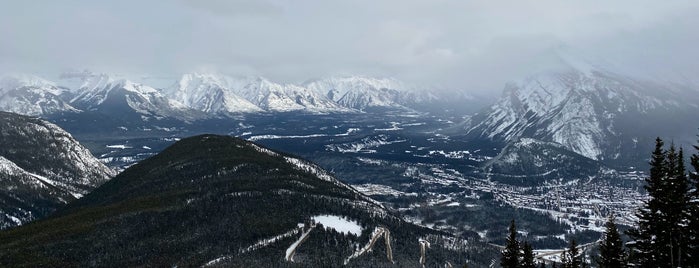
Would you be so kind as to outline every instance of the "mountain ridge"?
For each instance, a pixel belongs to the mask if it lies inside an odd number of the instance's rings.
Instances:
[[[443,92],[436,94],[427,88],[423,88],[391,78],[377,78],[365,76],[355,76],[333,77],[307,81],[302,84],[283,84],[274,82],[262,77],[237,77],[208,73],[190,73],[181,75],[171,86],[155,88],[122,77],[85,71],[80,73],[62,74],[58,83],[30,75],[14,75],[18,77],[35,77],[24,82],[26,88],[43,80],[45,85],[40,94],[51,96],[28,98],[27,104],[34,105],[48,99],[59,107],[37,112],[21,110],[22,107],[7,101],[4,109],[37,115],[47,115],[58,112],[79,113],[85,111],[99,111],[101,106],[111,98],[126,99],[127,105],[133,112],[152,117],[169,117],[186,120],[202,118],[201,114],[188,119],[184,114],[187,109],[212,116],[267,112],[349,113],[354,113],[377,108],[385,109],[438,111],[440,109],[427,109],[437,103],[446,102],[453,106],[457,100],[473,100],[473,97],[462,92]],[[56,86],[63,83],[68,86]],[[3,98],[0,94],[0,105]],[[60,89],[60,94],[54,93]]]
[[[116,173],[105,166],[94,157],[69,134],[57,126],[41,119],[3,112],[0,112],[0,177],[6,187],[0,190],[0,229],[19,225],[45,217],[50,213],[69,202],[82,196],[111,178]]]
[[[471,122],[466,125],[466,135],[471,137],[513,142],[521,138],[531,138],[559,143],[572,151],[594,160],[614,160],[620,157],[617,148],[633,146],[632,142],[638,134],[637,130],[632,131],[621,125],[636,122],[644,126],[643,119],[653,115],[662,118],[670,111],[697,111],[696,106],[689,105],[697,98],[696,94],[686,89],[635,80],[631,78],[604,71],[592,70],[585,72],[575,69],[568,69],[562,71],[543,73],[527,78],[520,82],[508,84],[498,102],[471,118]]]

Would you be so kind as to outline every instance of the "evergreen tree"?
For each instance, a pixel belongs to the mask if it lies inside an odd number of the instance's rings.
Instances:
[[[639,219],[637,228],[633,229],[628,232],[629,236],[633,239],[628,245],[631,250],[632,264],[636,266],[647,267],[662,267],[670,263],[669,256],[664,255],[666,251],[662,245],[666,244],[664,240],[666,235],[658,231],[663,226],[662,217],[658,217],[664,208],[663,197],[666,196],[664,183],[666,175],[666,169],[665,165],[666,153],[663,149],[664,142],[657,137],[655,146],[650,163],[650,172],[649,177],[645,179],[646,185],[644,186],[650,197],[636,215]]]
[[[694,170],[694,172],[690,174],[690,179],[691,179],[694,185],[692,186],[696,189],[699,188],[699,152],[694,154],[690,157],[690,163]],[[699,151],[699,142],[698,145],[693,146],[696,151]],[[697,194],[696,190],[694,194]]]
[[[650,175],[646,180],[646,189],[650,197],[638,213],[639,221],[637,228],[628,233],[634,241],[629,244],[630,250],[630,259],[633,265],[645,267],[679,267],[693,263],[690,258],[693,251],[689,246],[694,236],[691,225],[693,220],[690,187],[685,166],[683,149],[677,151],[673,144],[668,151],[663,151],[663,143],[659,137],[656,141],[656,147],[652,155]]]
[[[562,253],[562,267],[565,268],[581,268],[582,261],[582,257],[578,250],[577,246],[578,246],[575,240],[576,239],[572,239],[569,246],[568,250],[567,250]]]
[[[606,231],[605,229],[604,238],[600,245],[600,256],[597,261],[599,268],[610,268],[621,267],[625,266],[625,261],[626,257],[622,245],[622,241],[616,225],[614,221],[614,216],[610,217],[605,225]]]
[[[688,247],[689,233],[688,227],[690,222],[691,213],[690,204],[690,187],[685,166],[683,149],[681,147],[675,155],[673,145],[668,154],[668,167],[675,168],[668,171],[667,196],[668,202],[666,223],[669,234],[669,241],[671,264],[674,267],[682,267],[687,264],[690,264]]]
[[[536,266],[534,262],[534,254],[532,246],[527,242],[524,242],[522,248],[523,249],[522,258],[520,263],[520,267],[525,268],[535,268]]]
[[[505,248],[502,253],[501,260],[501,266],[504,268],[515,268],[519,266],[520,247],[519,243],[516,238],[516,229],[515,222],[516,221],[512,220],[509,229],[509,234],[506,240]]]
[[[543,261],[539,263],[539,268],[546,268],[545,261],[544,263]]]
[[[690,163],[694,172],[690,172],[690,176],[692,191],[690,195],[690,204],[689,206],[690,220],[688,224],[689,230],[687,237],[687,246],[688,260],[687,264],[692,263],[699,264],[699,144],[693,146],[696,151],[690,158]]]

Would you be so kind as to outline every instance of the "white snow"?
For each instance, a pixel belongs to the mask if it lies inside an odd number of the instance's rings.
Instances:
[[[330,144],[325,146],[327,150],[331,151],[335,151],[343,153],[370,153],[375,151],[370,148],[376,148],[385,145],[406,142],[406,139],[395,139],[390,136],[383,134],[378,135],[366,137],[358,141],[354,142],[338,144]]]
[[[319,178],[326,181],[332,182],[338,185],[342,185],[337,180],[328,173],[319,167],[314,164],[296,158],[288,157],[284,157],[287,162],[295,166],[299,170],[303,171],[308,172],[315,175]]]
[[[360,130],[359,128],[348,128],[345,133],[335,134],[317,134],[295,135],[274,135],[270,134],[260,135],[255,135],[247,137],[248,140],[253,141],[263,140],[276,139],[303,139],[307,138],[328,137],[339,137],[348,136]],[[244,132],[241,136],[251,135],[251,132]]]
[[[0,77],[0,110],[33,116],[39,116],[59,112],[80,112],[60,96],[68,90],[58,87],[55,83],[33,75],[14,73],[16,74],[7,74]]]
[[[299,233],[301,229],[297,228],[276,236],[269,238],[263,239],[259,241],[252,245],[240,250],[240,253],[245,253],[259,249],[270,245],[276,242],[285,238],[287,238]],[[304,224],[300,224],[300,228],[304,228]]]
[[[545,141],[560,143],[568,149],[594,160],[599,160],[605,153],[606,144],[621,132],[616,121],[620,116],[631,113],[643,114],[650,110],[661,107],[678,105],[675,99],[660,99],[656,96],[646,93],[653,91],[652,87],[668,87],[650,82],[641,82],[597,69],[589,69],[594,67],[582,61],[566,58],[568,69],[540,73],[527,78],[519,82],[508,84],[502,97],[498,102],[490,107],[484,120],[475,122],[469,131],[485,137],[503,139],[511,143],[523,137],[539,137]]]
[[[451,207],[456,207],[461,205],[461,203],[459,202],[452,202],[447,204],[444,206]]]
[[[377,128],[373,130],[376,131],[394,131],[400,130],[404,129],[400,127],[399,128],[400,124],[399,122],[390,122],[391,127],[387,128]]]
[[[289,246],[285,252],[285,260],[291,262],[293,262],[293,256],[298,246],[305,241],[310,233],[314,228],[316,226],[312,226],[300,236],[298,240],[297,240]]]
[[[366,253],[367,252],[371,252],[375,243],[382,237],[384,238],[386,244],[387,252],[387,257],[389,261],[393,262],[392,257],[392,253],[390,245],[391,245],[390,231],[384,227],[376,227],[372,233],[370,239],[365,246],[361,248],[357,248],[355,252],[344,260],[344,264],[347,265],[351,260],[356,258]]]
[[[352,186],[362,193],[369,196],[376,195],[381,195],[402,196],[417,196],[417,193],[408,193],[397,190],[391,187],[386,185],[376,184],[366,183],[368,184],[354,185]]]
[[[346,217],[333,215],[321,215],[312,217],[315,222],[323,225],[327,229],[333,229],[341,233],[349,234],[353,234],[357,236],[361,236],[362,228],[357,221],[347,219]]]
[[[6,214],[4,214],[8,217],[17,225],[22,225],[22,221],[18,218],[11,215]]]
[[[106,145],[106,148],[115,149],[128,149],[132,148],[132,147],[125,145],[118,144],[114,145]]]
[[[318,92],[345,107],[361,110],[372,107],[403,107],[411,101],[418,102],[425,102],[430,101],[436,98],[429,90],[418,90],[416,86],[410,85],[392,78],[376,78],[361,76],[351,76],[347,77],[332,77],[311,82],[306,85],[309,89]]]
[[[203,74],[195,73],[193,74],[184,74],[178,82],[164,92],[167,96],[191,108],[209,113],[238,113],[259,112],[263,110],[254,104],[233,92],[230,87],[235,83],[229,83],[230,80],[225,77],[211,74]]]

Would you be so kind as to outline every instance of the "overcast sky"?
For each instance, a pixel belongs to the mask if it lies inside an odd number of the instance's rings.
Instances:
[[[499,90],[505,82],[524,76],[548,64],[554,51],[562,48],[596,61],[607,62],[617,71],[657,77],[674,76],[696,81],[699,68],[699,1],[573,1],[555,0],[509,1],[403,0],[395,1],[361,0],[344,1],[320,0],[273,1],[269,0],[77,1],[29,1],[17,0],[0,3],[0,72],[58,73],[70,69],[125,74],[175,75],[192,71],[245,75],[261,75],[280,82],[301,82],[308,79],[337,75],[390,76],[410,82],[471,90]]]

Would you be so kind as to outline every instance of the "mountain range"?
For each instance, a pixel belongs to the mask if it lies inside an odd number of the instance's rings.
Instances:
[[[451,134],[463,140],[496,143],[503,149],[519,143],[521,139],[531,139],[541,145],[559,145],[570,153],[570,160],[579,157],[594,160],[614,168],[629,168],[643,165],[653,137],[660,136],[671,139],[681,146],[694,142],[695,126],[699,124],[694,116],[699,110],[699,92],[696,86],[679,83],[640,79],[617,73],[607,68],[561,57],[561,67],[536,73],[506,85],[502,94],[493,104],[474,113],[467,112],[478,108],[473,97],[463,93],[418,87],[394,79],[357,76],[328,78],[309,81],[302,84],[280,84],[261,77],[238,77],[199,73],[185,74],[169,86],[156,88],[126,79],[86,72],[66,77],[79,81],[69,86],[60,86],[63,82],[53,82],[30,75],[8,75],[0,79],[0,108],[7,111],[48,117],[53,121],[74,122],[79,125],[88,120],[104,129],[126,127],[147,129],[143,122],[159,127],[167,121],[172,126],[216,118],[231,118],[238,115],[268,113],[343,114],[377,112],[379,117],[384,109],[402,112],[428,112],[435,115],[448,110],[450,118],[466,117]],[[503,166],[509,163],[497,163],[503,158],[494,158],[487,166]]]
[[[347,113],[359,112],[373,108],[387,108],[409,110],[419,109],[442,99],[446,100],[448,96],[438,96],[425,89],[419,89],[393,79],[384,79],[359,76],[316,80],[302,85],[276,83],[261,77],[234,77],[222,75],[194,73],[184,75],[171,86],[157,89],[141,83],[104,74],[82,73],[78,75],[66,75],[62,77],[73,81],[68,82],[64,81],[52,82],[36,76],[20,74],[11,74],[3,76],[0,80],[0,109],[30,115],[48,115],[58,113],[70,113],[95,112],[109,114],[127,113],[140,115],[145,119],[173,118],[188,121],[223,115],[266,112]],[[456,97],[471,101],[471,96],[460,94]],[[57,86],[60,84],[70,84],[70,86]],[[454,101],[453,95],[448,100]]]

